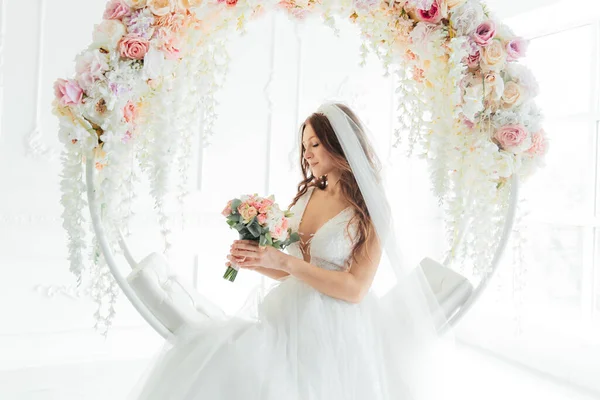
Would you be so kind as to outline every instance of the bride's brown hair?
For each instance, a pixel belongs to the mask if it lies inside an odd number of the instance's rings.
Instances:
[[[348,225],[356,224],[358,229],[351,255],[352,260],[357,261],[357,256],[363,249],[366,243],[375,232],[370,215],[353,173],[338,139],[330,122],[324,114],[317,112],[309,116],[302,125],[300,131],[300,141],[302,141],[302,135],[306,126],[310,125],[315,132],[321,144],[333,159],[334,166],[342,173],[338,183],[343,197],[350,203],[355,212]],[[336,104],[354,123],[356,128],[354,131],[371,165],[376,172],[377,179],[379,180],[380,162],[366,136],[364,128],[357,116],[350,108],[342,104]],[[289,208],[296,204],[299,198],[306,193],[309,187],[314,186],[323,188],[321,180],[313,176],[308,163],[304,157],[304,148],[300,144],[300,161],[303,178],[298,185],[298,192],[294,199],[289,206]]]

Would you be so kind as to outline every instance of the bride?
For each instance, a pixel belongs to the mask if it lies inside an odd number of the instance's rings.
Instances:
[[[132,398],[139,399],[254,400],[322,400],[437,399],[432,391],[440,381],[436,374],[442,367],[437,329],[441,317],[432,294],[423,283],[423,277],[403,264],[393,228],[393,210],[385,193],[381,166],[362,123],[346,105],[327,103],[305,120],[300,131],[300,162],[303,176],[292,204],[291,229],[299,232],[301,240],[289,246],[286,253],[270,247],[261,248],[253,241],[234,241],[226,265],[234,264],[243,269],[253,270],[276,280],[266,293],[256,293],[236,316],[208,321],[176,333],[139,383]],[[389,286],[383,295],[376,294],[372,285],[378,280]]]

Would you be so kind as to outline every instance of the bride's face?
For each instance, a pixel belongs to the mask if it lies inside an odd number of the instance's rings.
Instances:
[[[317,178],[328,173],[333,170],[333,159],[321,143],[316,134],[312,126],[307,122],[302,137],[302,144],[304,153],[304,157],[309,164],[313,176],[317,177]]]

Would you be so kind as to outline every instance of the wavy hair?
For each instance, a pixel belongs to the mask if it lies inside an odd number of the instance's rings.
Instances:
[[[341,172],[339,183],[342,196],[350,203],[355,212],[349,224],[357,224],[357,233],[351,253],[351,259],[356,261],[359,253],[365,250],[366,243],[375,232],[371,218],[362,195],[351,168],[333,128],[329,120],[324,114],[317,112],[310,115],[300,127],[300,143],[306,126],[310,125],[313,129],[321,144],[333,159],[334,166]],[[366,136],[364,127],[354,112],[344,104],[336,104],[354,123],[356,127],[354,130],[367,157],[376,174],[377,179],[380,179],[379,172],[381,168],[381,164]],[[307,192],[309,187],[314,186],[322,189],[326,186],[322,180],[313,176],[308,163],[304,157],[304,150],[301,143],[300,148],[300,164],[303,177],[297,187],[298,192],[288,208],[296,204],[299,198]],[[367,249],[366,256],[370,257]]]

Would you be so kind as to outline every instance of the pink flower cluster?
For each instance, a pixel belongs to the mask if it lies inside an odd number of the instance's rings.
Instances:
[[[188,31],[199,27],[199,21],[189,9],[200,4],[202,0],[110,0],[106,6],[102,23],[95,27],[92,45],[76,59],[76,79],[65,80],[61,78],[55,82],[54,87],[56,101],[58,107],[71,107],[85,103],[88,96],[92,96],[98,83],[106,81],[107,73],[113,68],[110,64],[114,54],[123,59],[136,60],[156,64],[157,56],[163,59],[178,60],[184,56],[185,37]],[[126,123],[134,124],[139,112],[135,102],[129,101],[121,111],[123,119]],[[121,83],[105,82],[111,92],[118,96],[127,93],[129,89]],[[155,51],[151,61],[146,57],[154,47]],[[234,6],[238,1],[226,0],[227,5]],[[93,100],[96,104],[100,99]],[[152,82],[148,80],[150,87]]]
[[[532,134],[521,124],[513,124],[500,127],[494,134],[494,139],[499,145],[501,149],[516,154],[526,154],[530,156],[544,156],[546,153],[548,148],[546,135],[543,129]]]
[[[251,195],[247,196],[242,196],[242,200],[235,210],[232,209],[232,204],[236,199],[230,200],[221,213],[223,216],[228,217],[233,213],[238,213],[245,224],[250,224],[255,217],[259,225],[268,229],[272,238],[276,240],[283,240],[287,237],[289,225],[289,221],[284,212],[280,210],[278,205],[270,198],[259,197],[256,195]]]

